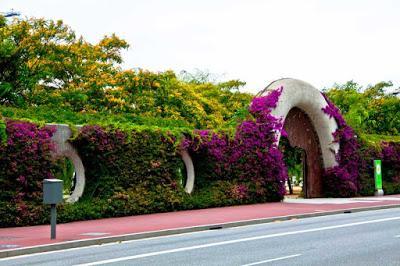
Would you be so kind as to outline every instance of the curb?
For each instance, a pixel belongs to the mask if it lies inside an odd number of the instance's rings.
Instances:
[[[332,211],[307,213],[294,215],[280,216],[248,220],[244,220],[217,224],[213,224],[162,230],[120,235],[91,239],[68,241],[59,243],[40,245],[28,247],[5,250],[0,252],[0,259],[5,258],[36,253],[69,249],[116,242],[144,239],[154,237],[175,235],[185,233],[195,232],[218,229],[237,227],[241,226],[268,223],[280,221],[288,221],[286,220],[326,216],[337,214],[368,211],[375,210],[396,208],[400,208],[400,204],[391,204],[387,205],[342,209]]]

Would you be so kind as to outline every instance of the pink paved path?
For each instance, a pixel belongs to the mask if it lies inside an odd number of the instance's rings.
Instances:
[[[328,211],[332,211],[344,209],[388,205],[400,205],[400,195],[393,195],[381,198],[363,198],[364,202],[351,202],[351,199],[346,201],[346,203],[335,204],[295,203],[287,203],[283,202],[258,204],[184,211],[134,216],[74,222],[57,225],[57,240],[49,240],[50,226],[46,225],[24,227],[4,228],[0,228],[0,250],[15,248],[25,247],[83,239],[89,239],[101,237],[161,230],[204,225],[274,217],[290,215],[303,214]],[[85,236],[84,233],[107,233],[106,235],[98,236]]]

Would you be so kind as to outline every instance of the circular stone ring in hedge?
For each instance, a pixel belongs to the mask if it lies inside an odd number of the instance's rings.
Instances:
[[[288,78],[277,80],[268,85],[265,89],[259,92],[257,96],[265,96],[272,90],[282,87],[284,88],[279,98],[276,108],[271,110],[271,114],[285,121],[286,118],[290,110],[295,107],[300,109],[308,115],[314,125],[320,144],[324,168],[329,168],[337,165],[336,159],[335,157],[339,149],[339,144],[335,142],[333,135],[338,126],[334,118],[328,116],[322,111],[328,104],[321,92],[308,83],[300,80]],[[280,138],[280,132],[278,132],[278,143]]]
[[[195,178],[194,167],[193,162],[190,155],[187,150],[180,150],[179,153],[185,165],[186,171],[186,175],[187,175],[186,179],[185,190],[187,193],[191,193],[193,191]]]
[[[68,125],[58,124],[51,124],[51,126],[55,126],[56,130],[52,138],[55,144],[56,148],[55,156],[59,157],[63,156],[71,160],[74,167],[75,172],[76,176],[76,182],[75,187],[70,196],[66,200],[66,202],[73,203],[77,201],[82,195],[84,191],[85,183],[85,172],[83,164],[77,152],[73,146],[67,140],[72,136],[72,132]]]

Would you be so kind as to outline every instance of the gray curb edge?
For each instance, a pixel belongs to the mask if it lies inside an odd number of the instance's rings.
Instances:
[[[400,208],[400,204],[392,204],[390,205],[386,205],[367,207],[352,208],[323,212],[317,212],[293,215],[264,218],[249,220],[236,221],[218,224],[212,224],[197,226],[180,228],[129,234],[120,235],[90,239],[71,241],[27,247],[0,251],[0,258],[4,258],[23,255],[52,251],[98,245],[109,243],[149,238],[163,236],[175,235],[185,233],[196,232],[215,229],[229,228],[242,226],[251,225],[296,219],[325,216],[344,213],[345,212],[357,212],[395,208]]]

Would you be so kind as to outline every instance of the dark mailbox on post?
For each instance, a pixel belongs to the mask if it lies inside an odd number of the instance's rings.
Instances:
[[[63,181],[58,179],[44,179],[43,186],[43,203],[46,204],[57,204],[63,201]]]
[[[62,202],[63,198],[63,181],[58,179],[44,179],[43,184],[43,203],[46,204],[50,204],[51,206],[51,239],[55,239],[56,237],[56,204]]]

